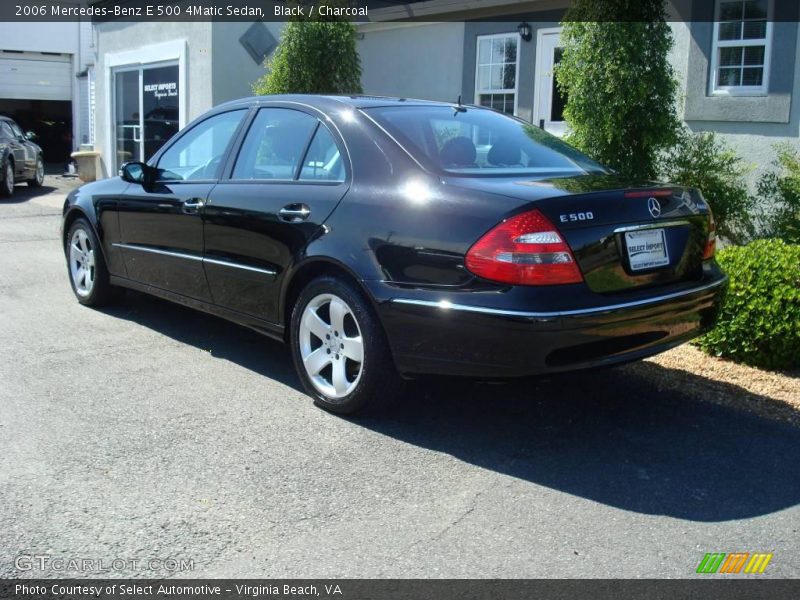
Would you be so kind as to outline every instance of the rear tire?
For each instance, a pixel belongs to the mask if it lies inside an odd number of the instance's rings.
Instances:
[[[3,180],[0,186],[0,197],[9,197],[13,196],[15,179],[13,163],[8,159],[3,166]]]
[[[38,155],[34,174],[34,178],[26,181],[29,187],[37,188],[42,186],[44,181],[44,165],[42,155]]]
[[[121,289],[110,284],[110,278],[99,241],[92,228],[86,220],[78,217],[70,227],[64,240],[65,246],[69,279],[74,293],[80,303],[89,306],[101,306],[117,299],[121,293]]]
[[[403,388],[403,382],[396,369],[384,331],[372,307],[360,291],[344,280],[333,276],[325,276],[311,282],[301,293],[293,309],[290,324],[290,344],[296,370],[306,390],[317,406],[334,413],[376,412],[389,406]]]

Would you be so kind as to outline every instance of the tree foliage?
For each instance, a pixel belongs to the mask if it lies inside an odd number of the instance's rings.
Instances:
[[[677,143],[664,155],[661,166],[661,174],[664,180],[700,189],[713,210],[719,235],[732,243],[743,244],[754,237],[754,225],[750,214],[755,204],[755,198],[749,193],[745,177],[750,168],[739,155],[711,132],[694,133],[685,128],[679,134]]]
[[[315,10],[315,16],[294,17],[285,25],[279,45],[272,58],[265,63],[268,72],[251,86],[255,94],[310,93],[353,94],[361,93],[361,67],[356,45],[356,29],[353,23],[342,17],[318,17],[319,10]],[[333,1],[325,5],[339,6]]]
[[[562,59],[556,70],[557,84],[567,96],[565,118],[570,128],[568,141],[599,161],[629,177],[651,179],[656,176],[658,155],[675,141],[679,125],[676,110],[677,81],[667,56],[673,42],[670,27],[665,21],[663,0],[575,0],[563,23],[562,40],[564,47]]]
[[[773,164],[773,169],[765,173],[760,179],[757,185],[758,195],[762,205],[757,217],[762,235],[770,237],[779,237],[791,243],[800,244],[800,152],[789,143],[776,145],[777,157]]]

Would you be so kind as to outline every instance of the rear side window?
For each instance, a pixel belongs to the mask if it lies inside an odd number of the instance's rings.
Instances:
[[[345,173],[343,159],[330,131],[324,125],[320,124],[304,160],[299,180],[310,181],[322,181],[343,182],[345,178]]]
[[[308,142],[318,123],[317,119],[305,113],[290,109],[278,108],[263,108],[258,113],[247,134],[234,167],[232,178],[240,180],[294,180]]]

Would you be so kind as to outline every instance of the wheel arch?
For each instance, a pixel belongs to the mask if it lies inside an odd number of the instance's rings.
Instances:
[[[105,261],[106,259],[104,247],[100,231],[94,218],[86,213],[81,207],[74,205],[65,214],[63,218],[62,241],[62,246],[66,255],[67,250],[67,239],[69,231],[72,226],[77,219],[82,218],[86,220],[97,238],[100,242],[98,245]]]
[[[327,275],[331,275],[343,278],[353,284],[363,295],[372,307],[376,309],[375,299],[359,278],[349,267],[334,259],[320,256],[307,259],[294,268],[284,285],[281,300],[280,314],[283,320],[284,328],[284,339],[288,342],[290,329],[291,313],[300,294],[306,285],[315,279]],[[380,314],[375,309],[375,315]]]

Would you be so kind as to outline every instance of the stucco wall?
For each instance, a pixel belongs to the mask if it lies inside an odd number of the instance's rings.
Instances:
[[[214,24],[212,35],[213,84],[212,91],[212,97],[214,105],[230,100],[252,95],[251,84],[266,72],[263,64],[256,63],[238,40],[253,23],[242,22],[220,22]],[[276,41],[279,41],[284,22],[265,22],[263,24]]]
[[[754,168],[746,178],[753,189],[760,175],[769,168],[776,155],[773,145],[788,142],[800,150],[800,73],[794,68],[794,79],[788,95],[790,101],[785,122],[749,122],[745,108],[738,120],[719,121],[691,120],[685,121],[692,131],[714,131]],[[800,37],[795,26],[795,53],[787,58],[792,60],[795,65],[800,65]]]
[[[364,38],[359,40],[358,47],[362,65],[362,85],[365,94],[382,95],[450,101],[454,103],[462,92],[462,72],[466,63],[463,54],[464,23],[439,23],[407,25],[397,24],[364,25],[361,29]]]
[[[710,8],[701,3],[695,5],[693,16],[696,20],[688,23],[672,23],[676,42],[671,57],[680,83],[682,116],[691,131],[713,131],[752,167],[747,179],[753,191],[760,175],[769,168],[775,157],[774,144],[789,142],[799,146],[800,126],[800,31],[796,22],[779,21],[773,24],[772,60],[767,95],[748,97],[738,96],[722,97],[709,94],[710,58],[712,47],[713,23],[701,20],[711,18],[705,12]]]

